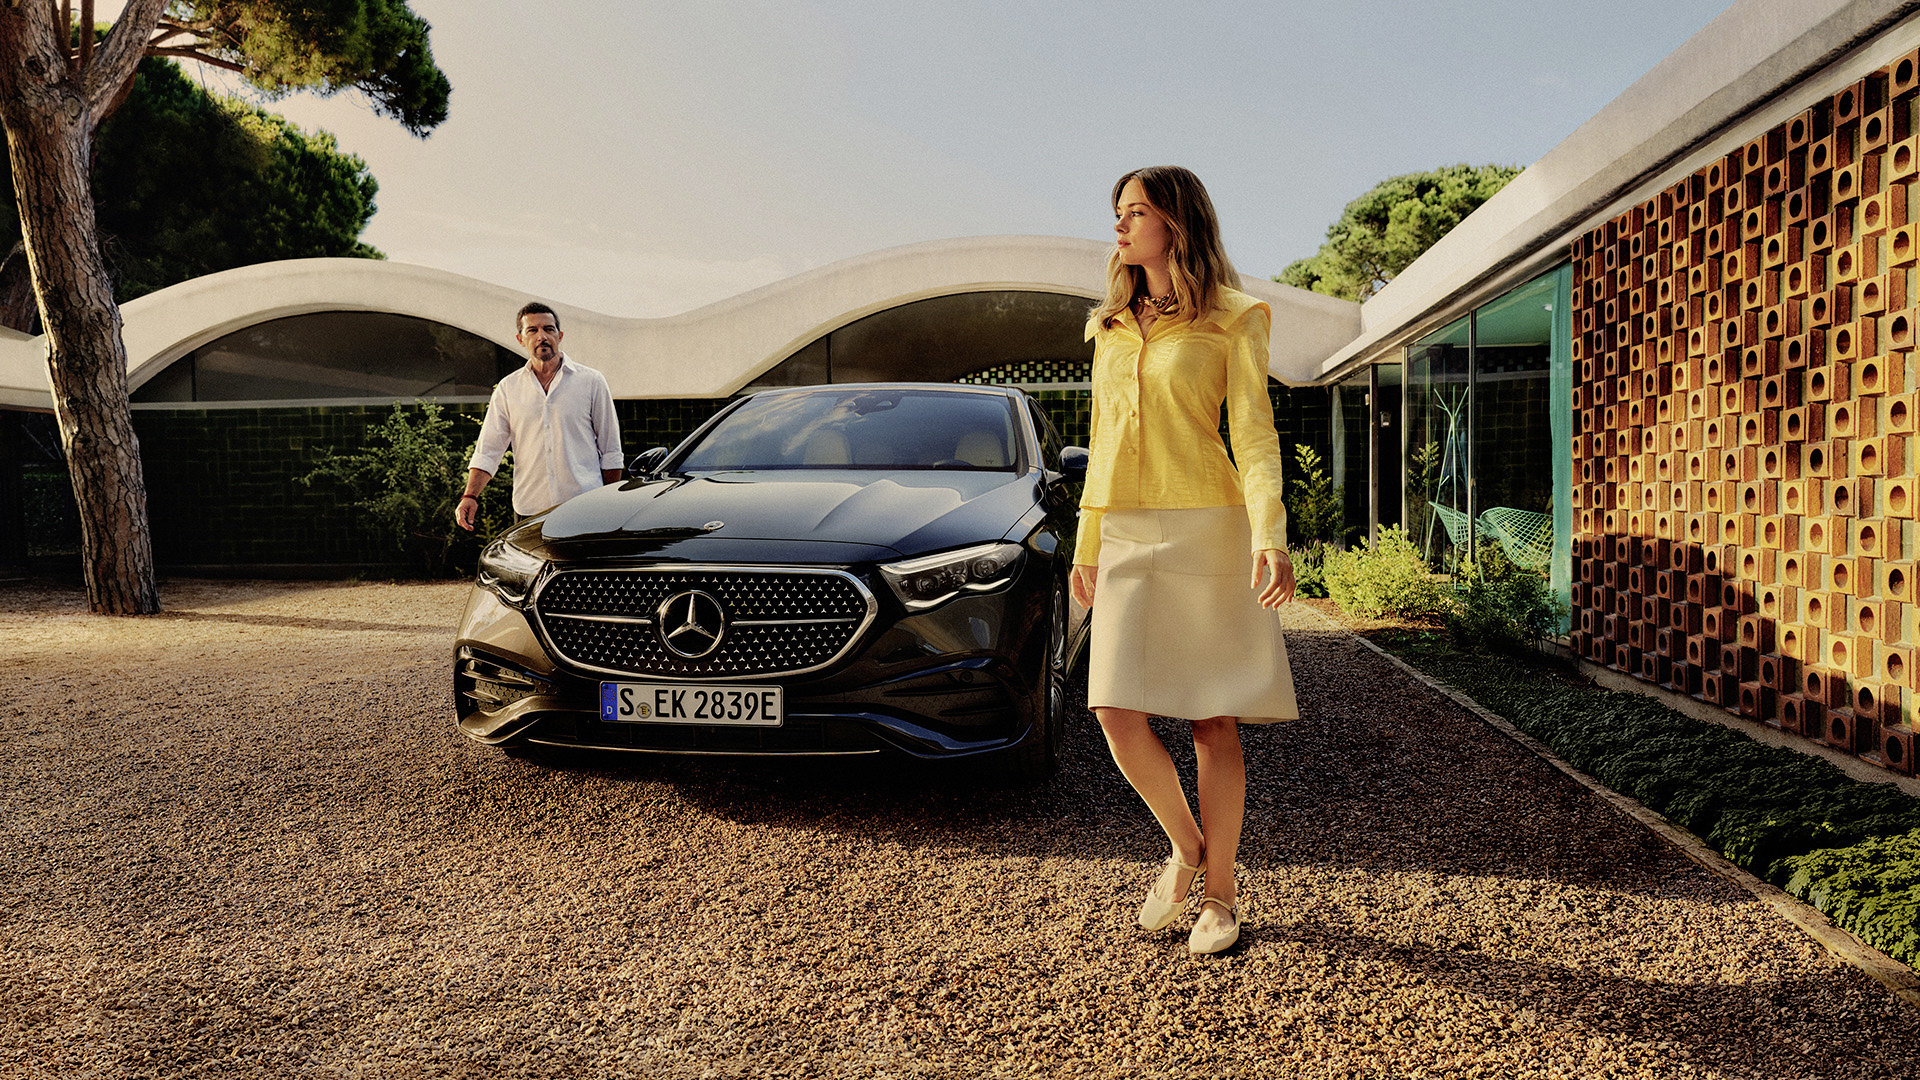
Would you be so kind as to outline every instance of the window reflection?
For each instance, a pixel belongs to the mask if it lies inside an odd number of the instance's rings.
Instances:
[[[1409,535],[1439,571],[1456,572],[1471,554],[1493,550],[1516,566],[1546,575],[1563,603],[1569,598],[1571,553],[1571,328],[1569,318],[1570,268],[1562,266],[1510,292],[1410,346],[1405,353],[1406,431],[1406,512]]]
[[[1471,388],[1468,319],[1462,319],[1414,344],[1407,356],[1409,408],[1407,515],[1410,536],[1437,569],[1452,572],[1465,554],[1472,533],[1469,476],[1471,448],[1469,404]]]

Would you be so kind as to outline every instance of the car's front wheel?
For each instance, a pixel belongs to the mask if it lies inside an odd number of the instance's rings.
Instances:
[[[1031,720],[1027,736],[1010,753],[1008,777],[1017,783],[1039,783],[1049,778],[1054,771],[1066,720],[1066,700],[1069,669],[1068,600],[1064,584],[1056,582],[1050,595],[1047,616],[1047,637],[1044,658],[1045,669],[1029,697],[1027,707]]]

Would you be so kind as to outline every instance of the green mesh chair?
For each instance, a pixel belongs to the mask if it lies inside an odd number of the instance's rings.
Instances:
[[[1441,523],[1452,545],[1458,547],[1469,544],[1469,516],[1461,511],[1433,501],[1429,507]]]
[[[1479,532],[1496,540],[1510,560],[1516,565],[1530,570],[1541,571],[1547,569],[1551,561],[1553,546],[1553,520],[1551,515],[1505,507],[1493,507],[1479,517]],[[1447,524],[1450,537],[1455,533],[1450,520]],[[1464,516],[1455,511],[1449,511],[1462,519],[1464,524]]]

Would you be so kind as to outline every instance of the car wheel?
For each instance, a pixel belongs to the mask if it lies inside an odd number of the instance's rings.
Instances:
[[[1012,752],[1008,777],[1017,783],[1039,783],[1049,778],[1054,771],[1065,724],[1068,666],[1067,595],[1064,585],[1056,583],[1052,591],[1047,615],[1048,631],[1045,655],[1045,671],[1030,698],[1031,726],[1027,736]]]

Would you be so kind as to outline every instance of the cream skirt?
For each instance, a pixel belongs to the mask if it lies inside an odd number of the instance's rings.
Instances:
[[[1089,706],[1122,708],[1186,720],[1235,715],[1244,723],[1269,723],[1299,718],[1285,644],[1277,613],[1261,607],[1249,585],[1251,536],[1244,506],[1166,510],[1109,510],[1104,515],[1089,648]]]

